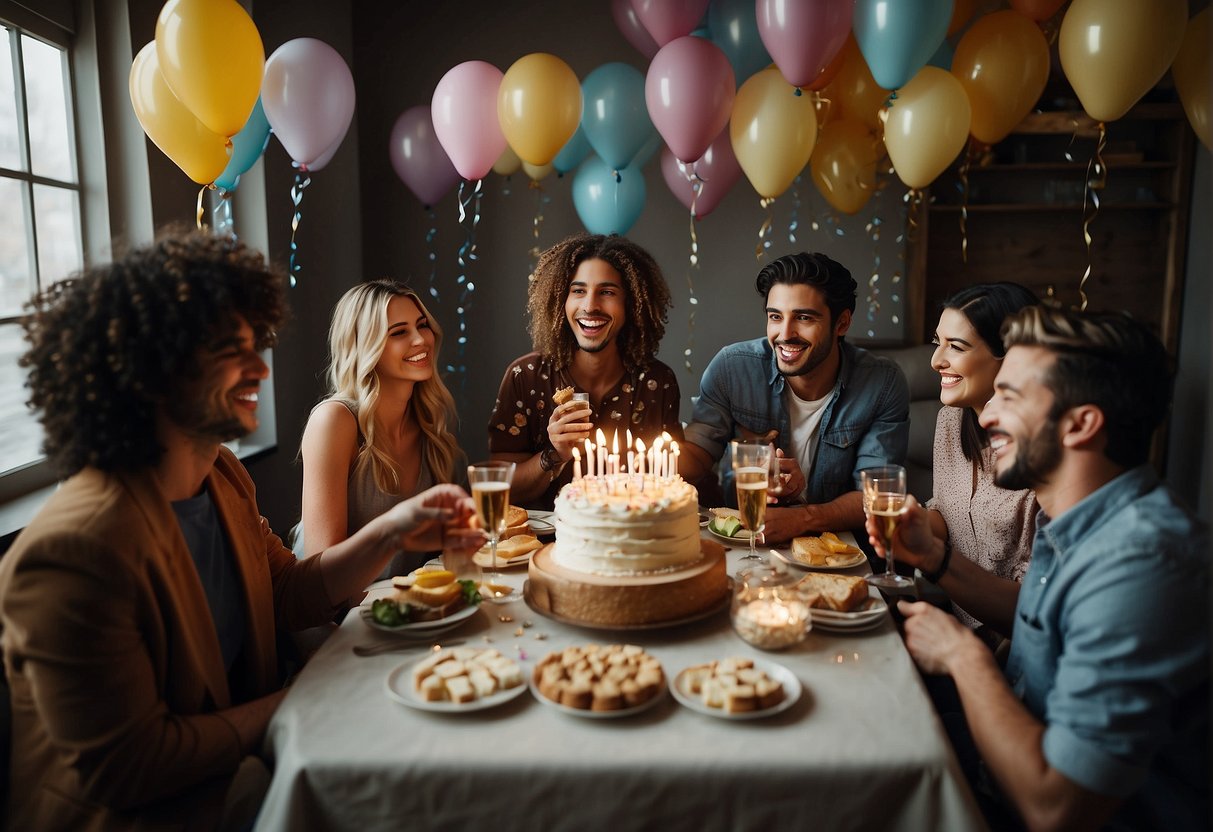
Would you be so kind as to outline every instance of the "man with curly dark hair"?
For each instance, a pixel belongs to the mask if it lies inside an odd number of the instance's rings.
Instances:
[[[644,249],[624,237],[581,234],[566,239],[542,253],[528,291],[529,329],[535,349],[507,366],[489,424],[489,445],[492,458],[517,462],[511,498],[529,507],[550,509],[560,487],[571,479],[572,450],[601,430],[610,442],[617,436],[622,449],[628,433],[650,445],[664,431],[678,441],[683,437],[679,415],[680,392],[674,372],[656,357],[671,304],[669,291],[659,266]],[[553,394],[564,387],[589,394],[590,412],[576,402],[553,403]]]
[[[30,398],[44,425],[48,457],[67,478],[0,562],[0,643],[12,692],[13,728],[7,826],[14,829],[140,829],[184,824],[201,830],[240,821],[236,799],[255,795],[256,753],[269,720],[282,697],[275,633],[324,623],[342,601],[372,581],[397,548],[440,548],[444,536],[459,549],[473,550],[483,537],[468,527],[475,507],[456,486],[440,486],[394,507],[344,542],[299,562],[260,517],[250,476],[223,443],[256,429],[258,388],[269,370],[258,351],[272,342],[286,310],[282,276],[254,252],[231,240],[193,232],[171,234],[110,264],[86,270],[34,297],[25,322]],[[446,523],[462,529],[445,536]]]
[[[845,267],[823,254],[805,252],[781,256],[762,267],[756,279],[756,292],[764,298],[766,337],[725,346],[705,370],[687,429],[685,450],[680,457],[680,471],[688,480],[702,475],[723,457],[731,439],[760,439],[773,443],[785,458],[789,480],[780,501],[789,504],[767,510],[765,538],[780,542],[806,532],[859,529],[865,521],[858,475],[864,467],[903,462],[908,442],[909,400],[907,380],[894,362],[844,342],[855,309],[857,284]],[[725,467],[725,495],[733,495],[730,467]]]

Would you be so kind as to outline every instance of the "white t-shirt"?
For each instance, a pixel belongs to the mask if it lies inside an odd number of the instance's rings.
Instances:
[[[833,390],[817,400],[806,401],[799,398],[792,390],[790,385],[785,385],[784,396],[791,426],[791,434],[790,442],[777,440],[777,447],[782,447],[785,453],[795,456],[805,477],[806,485],[812,469],[818,438],[818,430],[826,404],[833,394]]]

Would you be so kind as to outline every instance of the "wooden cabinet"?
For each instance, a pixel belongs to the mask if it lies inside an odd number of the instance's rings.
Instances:
[[[1107,125],[1104,159],[1107,170],[1097,213],[1084,209],[1084,187],[1097,142],[1098,126],[1080,111],[1032,113],[1009,137],[967,167],[968,197],[964,198],[961,163],[955,164],[932,185],[907,236],[907,339],[914,344],[931,338],[941,301],[958,289],[979,282],[1014,280],[1066,307],[1079,305],[1079,284],[1089,263],[1092,270],[1085,289],[1091,311],[1127,310],[1156,329],[1173,355],[1178,345],[1179,306],[1182,299],[1194,145],[1194,137],[1177,102],[1140,104],[1122,119]],[[1089,257],[1084,239],[1084,217],[1090,217],[1091,247]],[[962,251],[967,237],[967,263]]]

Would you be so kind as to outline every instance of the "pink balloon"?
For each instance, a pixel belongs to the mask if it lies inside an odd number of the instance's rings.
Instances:
[[[631,0],[611,0],[611,12],[617,26],[628,42],[644,55],[647,59],[651,59],[658,51],[659,47],[637,16]]]
[[[680,37],[661,48],[650,64],[645,83],[646,103],[651,119],[675,157],[684,162],[692,162],[702,157],[714,140],[727,125],[735,97],[735,78],[730,63],[721,49],[706,39],[695,37]]]
[[[689,35],[695,30],[707,11],[709,0],[632,0],[632,6],[639,20],[658,46],[664,46],[675,39]]]
[[[808,87],[814,83],[842,48],[851,29],[855,0],[756,0],[757,24],[761,40],[781,73],[790,84],[799,87]]]
[[[662,173],[671,192],[690,210],[693,204],[696,217],[702,218],[710,214],[739,179],[742,171],[734,153],[727,128],[716,139],[702,158],[692,165],[687,165],[679,161],[668,148],[662,148],[661,163]],[[696,175],[700,181],[700,190],[696,200],[692,183]]]
[[[431,107],[420,105],[408,109],[399,116],[393,127],[389,143],[389,156],[393,167],[400,178],[426,207],[433,206],[459,181],[460,176],[439,142],[433,126]]]
[[[498,121],[497,98],[504,74],[493,65],[482,61],[475,60],[462,63],[448,70],[436,86],[431,106],[434,129],[439,142],[460,175],[469,181],[485,178],[508,144]]]
[[[265,114],[275,134],[293,160],[313,170],[323,166],[331,157],[324,158],[328,150],[335,152],[347,132],[354,111],[355,87],[349,68],[341,55],[326,43],[312,38],[298,38],[282,44],[266,61],[261,96]]]
[[[320,170],[326,166],[334,157],[342,144],[344,137],[343,137],[322,153],[311,163],[307,165],[308,172],[315,172]]]

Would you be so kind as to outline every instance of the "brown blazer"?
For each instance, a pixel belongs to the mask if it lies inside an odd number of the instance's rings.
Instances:
[[[256,749],[242,748],[223,710],[277,689],[276,628],[291,630],[322,623],[333,614],[315,560],[297,561],[258,514],[252,479],[231,453],[223,448],[206,481],[245,586],[246,643],[232,670],[230,690],[206,596],[172,510],[150,473],[106,473],[86,468],[63,484],[0,562],[0,645],[12,694],[13,746],[7,822],[10,829],[213,829],[227,786],[242,757]]]

